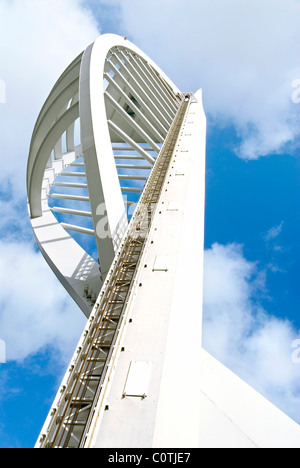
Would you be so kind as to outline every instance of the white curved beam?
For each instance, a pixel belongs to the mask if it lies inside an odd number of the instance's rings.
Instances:
[[[27,173],[27,188],[31,177],[31,171],[36,157],[36,153],[39,148],[41,140],[55,120],[67,102],[77,94],[79,89],[79,77],[82,54],[80,54],[71,64],[61,76],[53,88],[42,109],[38,117],[32,136],[28,160]]]
[[[31,216],[36,217],[41,216],[42,212],[41,201],[40,194],[46,165],[52,150],[56,145],[61,136],[79,116],[79,106],[78,103],[67,110],[57,121],[51,128],[41,144],[36,156],[32,169],[31,177],[28,190],[29,199],[30,199]]]
[[[101,36],[70,64],[53,87],[39,115],[33,132],[28,159],[27,178],[28,202],[32,225],[38,245],[46,260],[62,283],[83,311],[88,316],[93,305],[89,298],[97,296],[128,225],[126,208],[133,206],[142,191],[141,185],[146,182],[169,129],[171,121],[180,101],[178,89],[155,64],[152,60],[133,44],[119,36],[107,34]],[[95,237],[99,261],[92,259],[71,235],[72,232]],[[122,164],[122,159],[144,160],[147,166]],[[153,77],[155,88],[148,82],[147,71]],[[128,187],[121,186],[123,180],[128,181]],[[149,93],[153,98],[153,103],[146,97]],[[72,172],[64,169],[68,167],[73,168]],[[60,193],[56,193],[56,187],[60,187]],[[87,287],[92,294],[86,295]],[[80,133],[77,125],[80,121]],[[80,144],[76,143],[80,136]],[[53,200],[57,201],[54,207]]]

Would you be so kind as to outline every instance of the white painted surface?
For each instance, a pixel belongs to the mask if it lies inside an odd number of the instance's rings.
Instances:
[[[94,433],[90,446],[101,447],[189,447],[198,445],[199,435],[199,373],[194,371],[200,366],[202,312],[202,286],[205,154],[205,119],[201,102],[191,104],[191,109],[198,110],[199,116],[198,124],[195,128],[195,138],[187,142],[183,137],[178,142],[155,215],[146,248],[130,303],[129,315],[133,322],[128,324],[123,344],[125,351],[121,353],[115,367],[115,373],[107,400],[110,410],[102,414],[99,421],[94,421],[95,426]],[[147,398],[143,400],[121,399],[129,363],[134,360],[145,360],[153,363]],[[169,202],[180,200],[177,211],[168,211]],[[177,165],[185,169],[185,176],[176,177]],[[201,214],[195,217],[195,209]],[[168,257],[168,266],[163,260]],[[195,206],[195,199],[200,201]]]
[[[123,394],[124,397],[146,397],[148,393],[148,387],[151,374],[152,363],[148,361],[131,361],[130,365]]]
[[[93,422],[92,436],[87,447],[119,447],[190,448],[194,447],[211,448],[300,448],[300,427],[225,367],[209,355],[202,347],[202,279],[204,216],[205,119],[201,104],[201,91],[195,95],[199,102],[191,104],[190,110],[194,118],[187,119],[184,129],[193,132],[193,137],[183,138],[177,147],[172,166],[165,187],[154,220],[129,306],[128,316],[133,322],[127,322],[125,338],[121,341],[126,351],[119,354],[114,366],[114,376],[110,383],[107,399],[109,411],[103,412]],[[153,363],[147,398],[123,399],[122,394],[130,362],[136,360],[149,361]],[[152,265],[158,255],[168,254],[170,259],[168,272],[154,271],[146,266]],[[167,205],[175,199],[180,199],[180,211],[169,211]],[[177,178],[177,163],[186,174]],[[195,126],[194,130],[188,122],[192,120]]]
[[[113,34],[106,34],[101,36],[90,46],[85,51],[82,62],[80,84],[80,109],[82,144],[85,161],[87,176],[89,183],[89,191],[95,228],[97,233],[97,246],[104,276],[109,270],[112,260],[127,227],[127,221],[122,194],[120,187],[112,149],[109,128],[117,129],[120,134],[135,147],[140,147],[130,136],[127,127],[140,128],[134,120],[120,107],[115,99],[106,92],[103,95],[103,87],[98,85],[103,79],[106,67],[106,60],[110,50],[117,46],[126,48],[152,65],[177,93],[177,88],[163,72],[155,65],[153,61],[131,42]],[[107,121],[107,105],[112,99],[115,104],[115,114],[119,112],[123,113],[123,117],[120,121],[120,127],[115,122]],[[128,61],[128,66],[135,75],[142,89],[148,88],[141,76],[136,71],[132,64]],[[151,141],[154,149],[160,149],[149,137],[150,127],[147,132],[141,130],[142,141]],[[153,159],[144,151],[145,159],[153,163]],[[101,218],[104,214],[107,220],[107,225],[102,223]],[[100,213],[101,206],[105,206],[105,210]],[[128,59],[122,52],[125,61]],[[107,230],[110,234],[106,235]]]
[[[203,349],[201,355],[200,380],[200,401],[201,421],[199,437],[199,447],[238,448],[300,448],[300,426],[283,413],[257,392],[210,355]]]
[[[170,266],[170,257],[167,255],[157,255],[154,262],[153,271],[168,271],[168,270]]]
[[[184,121],[164,188],[156,212],[134,288],[128,302],[127,319],[121,340],[124,350],[113,363],[114,377],[109,383],[107,398],[109,411],[96,412],[87,443],[87,447],[188,447],[237,447],[300,448],[300,427],[202,349],[202,306],[205,180],[205,137],[206,123],[199,90]],[[77,60],[69,67],[55,86],[39,116],[32,143],[28,165],[28,192],[34,232],[40,249],[53,270],[87,316],[91,310],[85,302],[82,288],[86,281],[100,288],[98,266],[73,240],[56,220],[46,204],[49,187],[66,162],[70,163],[79,155],[72,149],[68,155],[61,155],[61,135],[67,130],[68,144],[72,147],[75,120],[79,114],[78,96],[79,70]],[[92,187],[102,192],[101,196],[107,204],[111,232],[116,235],[122,224],[124,209],[119,196],[115,197],[117,180],[104,107],[103,91],[98,78],[103,77],[105,58],[109,48],[119,44],[120,38],[113,35],[103,36],[87,49],[81,79],[81,109],[84,122],[82,128],[84,137],[83,148],[85,156],[93,162],[87,165],[87,176]],[[156,101],[165,124],[171,120],[172,108],[162,106],[157,100],[158,92],[149,82],[146,88]],[[142,74],[142,65],[130,69],[130,77],[136,79]],[[102,259],[108,268],[114,249],[110,248]],[[127,40],[128,48],[144,57],[147,57]],[[49,155],[53,148],[58,159],[49,163]],[[51,413],[45,424],[45,429],[53,418]],[[170,86],[177,90],[166,76],[161,72]],[[151,101],[150,119],[155,112]],[[48,134],[48,126],[55,121],[53,128]],[[58,393],[53,408],[55,409],[60,397]],[[136,397],[123,397],[127,391]],[[92,193],[93,203],[98,200]],[[71,108],[66,109],[71,98]],[[146,97],[145,89],[140,93]]]
[[[179,137],[180,141],[177,149],[173,172],[175,172],[174,182],[174,191],[183,202],[182,212],[168,214],[172,216],[179,216],[181,220],[181,228],[177,234],[179,238],[177,248],[173,254],[177,262],[176,275],[174,281],[172,298],[170,302],[170,316],[163,370],[156,419],[153,442],[153,447],[197,447],[199,442],[198,436],[200,426],[199,389],[200,379],[199,375],[202,334],[203,263],[204,239],[205,172],[206,120],[202,106],[202,94],[198,92],[198,102],[191,103],[189,111],[195,113],[192,125],[188,113]],[[185,137],[185,133],[193,133],[192,137]]]
[[[141,51],[127,40],[115,35],[103,35],[72,63],[61,76],[52,90],[39,116],[33,133],[28,162],[27,181],[29,207],[32,224],[39,248],[55,274],[85,314],[89,315],[102,283],[102,279],[108,271],[121,242],[128,224],[121,192],[142,192],[142,187],[120,188],[118,175],[112,145],[122,143],[122,136],[125,142],[132,142],[132,147],[152,165],[156,155],[143,146],[146,141],[158,152],[168,131],[179,104],[178,90],[168,77]],[[49,192],[52,185],[80,190],[74,194],[60,194],[52,197],[73,202],[83,201],[90,203],[90,211],[73,208],[55,208],[60,213],[93,218],[94,229],[83,228],[81,224],[61,223],[57,221],[48,205]],[[95,230],[100,267],[74,240],[64,228],[92,235]],[[67,384],[69,376],[68,371],[48,416],[37,445],[50,436],[49,427],[56,425],[55,414],[61,404],[61,393]],[[136,122],[120,105],[122,93],[129,92],[127,85],[138,99],[144,113],[136,109]],[[74,177],[74,173],[60,174],[69,165],[85,167],[85,174],[81,174],[81,183],[56,180],[58,176]],[[104,95],[102,84],[106,73],[113,69],[111,63],[107,66],[112,55],[119,68],[125,68],[122,73],[115,66],[115,88],[108,79]],[[117,129],[121,137],[114,137],[111,128]],[[75,147],[74,143],[79,137],[81,132],[81,144]],[[133,107],[129,93],[125,100]],[[88,197],[82,193],[80,189],[88,189]],[[121,95],[115,95],[114,90],[121,89]],[[66,140],[67,152],[63,149],[63,140]],[[79,157],[83,157],[84,162],[75,162]],[[76,362],[76,353],[71,361]],[[131,181],[138,178],[133,175]],[[79,132],[79,118],[81,127]],[[86,176],[87,181],[82,180]]]
[[[178,211],[180,206],[178,202],[174,201],[170,201],[168,204],[168,206],[167,210],[170,211]]]
[[[49,209],[47,199],[43,203],[43,215],[32,220],[32,224],[33,230],[37,244],[42,254],[47,262],[62,284],[86,316],[89,317],[93,304],[85,296],[84,289],[87,284],[98,297],[101,286],[99,266],[74,240],[63,228]]]

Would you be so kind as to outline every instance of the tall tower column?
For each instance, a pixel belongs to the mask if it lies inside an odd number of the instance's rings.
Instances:
[[[199,397],[202,326],[202,301],[204,234],[205,154],[206,121],[203,110],[201,90],[196,95],[191,97],[180,125],[168,168],[157,205],[153,209],[153,218],[128,304],[126,330],[120,345],[121,352],[117,353],[109,386],[102,407],[99,405],[87,445],[93,447],[197,447],[199,443],[200,415]]]
[[[109,34],[100,37],[72,62],[55,84],[40,113],[33,133],[28,160],[27,180],[29,212],[36,241],[50,267],[86,316],[87,322],[36,444],[40,448],[191,448],[195,447],[214,448],[300,448],[300,429],[298,425],[205,351],[202,346],[202,328],[206,121],[202,104],[202,92],[182,93],[154,62],[127,39]]]

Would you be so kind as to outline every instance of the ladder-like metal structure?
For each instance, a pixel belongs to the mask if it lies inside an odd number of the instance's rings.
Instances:
[[[191,98],[191,94],[184,94],[182,98],[182,102],[148,180],[125,237],[108,275],[99,297],[99,302],[93,311],[71,365],[67,382],[60,388],[60,397],[55,408],[51,409],[50,421],[46,430],[42,435],[38,443],[41,448],[84,448],[96,409],[100,401],[104,404],[104,389],[111,365],[112,358],[117,351],[116,344],[124,325],[128,301],[135,282],[136,275],[143,253],[155,208],[159,200],[166,176],[185,115]]]

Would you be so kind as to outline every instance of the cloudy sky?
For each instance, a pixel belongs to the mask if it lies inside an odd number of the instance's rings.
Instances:
[[[300,316],[299,277],[300,255],[297,244],[299,237],[300,64],[299,59],[300,25],[300,0],[294,0],[60,0],[0,0],[0,119],[1,127],[0,218],[0,344],[6,344],[6,363],[0,364],[0,447],[33,447],[84,324],[85,320],[54,277],[35,247],[27,214],[25,180],[27,154],[35,119],[53,84],[71,60],[102,33],[111,32],[126,36],[148,54],[170,77],[182,91],[195,91],[201,87],[208,121],[205,254],[204,342],[205,348],[300,423]]]

